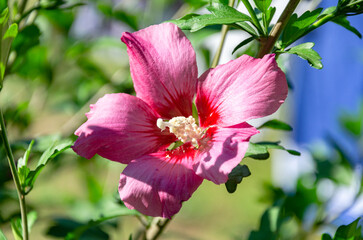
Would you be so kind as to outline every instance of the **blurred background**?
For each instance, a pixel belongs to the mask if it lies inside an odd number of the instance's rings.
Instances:
[[[293,156],[284,151],[272,150],[270,160],[260,161],[246,158],[242,161],[250,168],[252,175],[244,179],[234,194],[228,193],[224,185],[217,186],[206,180],[171,222],[161,239],[320,239],[323,232],[334,233],[337,226],[351,222],[363,214],[362,184],[363,142],[362,134],[363,114],[362,96],[363,90],[363,43],[361,39],[337,25],[330,22],[317,31],[310,34],[303,41],[316,41],[315,48],[323,58],[324,69],[320,70],[313,69],[304,61],[295,57],[280,56],[279,63],[286,72],[291,87],[288,99],[281,109],[272,116],[251,123],[257,127],[268,119],[279,119],[290,124],[294,130],[289,132],[267,129],[251,140],[280,141],[283,146],[302,152],[300,157]],[[31,140],[36,139],[28,164],[34,165],[42,152],[54,141],[67,138],[75,139],[73,132],[86,120],[85,113],[89,111],[89,106],[105,94],[121,92],[134,94],[125,45],[119,40],[123,31],[133,31],[168,20],[178,18],[192,12],[204,13],[208,1],[198,0],[108,0],[68,1],[51,0],[47,1],[28,1],[27,9],[40,6],[26,18],[26,23],[15,38],[0,99],[16,160],[23,155]],[[90,226],[89,221],[111,213],[122,207],[117,194],[118,181],[124,165],[109,161],[97,156],[90,160],[78,157],[71,149],[52,159],[40,175],[32,191],[27,197],[28,208],[37,212],[38,218],[31,232],[32,239],[53,239],[62,238],[79,227],[86,226],[80,239],[126,239],[137,231],[140,224],[134,216],[119,217]],[[17,198],[4,150],[0,149],[0,227],[8,238],[12,239],[10,220],[19,214]],[[219,40],[220,26],[213,26],[194,33],[186,33],[196,51],[199,73],[203,73],[210,65]],[[232,28],[228,35],[221,63],[245,54],[254,56],[259,48],[255,42],[250,44],[231,55],[233,48],[248,36]],[[335,5],[337,1],[302,1],[297,10],[298,14],[322,4],[324,8]],[[363,33],[363,16],[353,16],[350,23]],[[278,8],[274,22],[287,2],[278,0],[271,3]],[[238,10],[245,11],[240,5]]]

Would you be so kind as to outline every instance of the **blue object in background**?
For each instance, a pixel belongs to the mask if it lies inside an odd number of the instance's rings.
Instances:
[[[293,91],[295,112],[293,114],[295,140],[299,145],[313,144],[320,140],[327,140],[330,136],[341,146],[351,158],[354,165],[358,164],[363,165],[362,151],[357,144],[352,138],[340,125],[339,118],[344,112],[358,113],[360,107],[363,102],[363,40],[359,38],[353,33],[334,23],[328,23],[306,36],[302,42],[316,42],[314,49],[320,54],[324,66],[322,70],[318,70],[308,66],[306,61],[291,57],[292,63],[291,77],[293,81],[294,89]],[[347,17],[351,23],[359,32],[363,34],[363,15]],[[323,8],[329,7],[326,3],[330,1],[324,1]]]

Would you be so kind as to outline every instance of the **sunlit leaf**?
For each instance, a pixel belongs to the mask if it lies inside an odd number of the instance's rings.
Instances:
[[[254,143],[250,142],[247,150],[244,157],[247,157],[252,158],[258,160],[264,160],[268,159],[270,156],[268,149],[277,149],[284,150],[291,154],[292,155],[300,156],[299,152],[294,150],[286,149],[283,146],[279,145],[279,142],[262,142]]]
[[[20,182],[23,188],[27,187],[27,186],[26,182],[29,175],[30,171],[29,167],[25,166],[21,166],[23,167],[18,168],[18,174]]]
[[[279,130],[292,131],[293,129],[290,125],[286,123],[276,119],[272,119],[274,120],[270,120],[262,124],[258,129],[265,128],[270,128]]]
[[[44,165],[46,165],[50,159],[52,159],[58,155],[72,146],[73,142],[74,141],[69,140],[65,140],[62,142],[55,143],[45,151],[39,159],[37,167]]]
[[[290,18],[282,34],[282,47],[286,47],[300,38],[309,27],[310,25],[316,21],[320,14],[323,8],[319,8],[311,12],[307,11],[304,13],[299,17],[298,18],[297,14],[293,14]]]
[[[254,27],[253,27],[246,21],[242,22],[236,22],[235,24],[241,28],[252,36],[256,38],[258,37],[258,34]]]
[[[34,143],[34,140],[32,140],[24,154],[24,156],[18,160],[17,167],[18,169],[22,167],[23,166],[27,166],[28,161],[30,153]]]
[[[18,33],[18,25],[16,23],[12,23],[14,24],[11,24],[5,33],[3,37],[3,40],[10,38],[12,38],[12,39],[16,37]]]
[[[31,170],[28,175],[25,181],[25,186],[29,187],[28,193],[31,190],[38,176],[44,167],[48,162],[50,160],[54,158],[61,153],[69,148],[70,148],[73,143],[74,142],[70,140],[66,140],[60,143],[53,143],[53,145],[48,148],[42,155],[39,160],[37,166],[35,170]]]
[[[323,66],[321,62],[321,58],[319,54],[314,50],[312,48],[314,45],[315,44],[311,42],[307,42],[296,46],[286,50],[286,53],[295,54],[302,58],[303,59],[307,60],[311,66],[318,69],[322,69]]]
[[[233,8],[223,4],[219,3],[213,3],[206,8],[213,14],[206,14],[202,15],[194,14],[189,14],[179,19],[175,20],[171,20],[170,22],[174,23],[184,30],[189,30],[193,32],[197,31],[207,26],[213,25],[230,24],[234,24],[238,22],[249,21],[250,17],[240,12]]]
[[[254,0],[254,2],[256,5],[256,6],[260,11],[265,13],[269,7],[272,1],[273,0]]]
[[[0,25],[3,25],[7,23],[9,16],[9,10],[10,9],[6,8],[1,12],[0,17]]]
[[[276,7],[272,7],[268,8],[265,14],[266,14],[266,27],[268,27],[276,11]]]
[[[210,0],[184,0],[184,2],[185,2],[189,5],[194,9],[198,9],[210,3]],[[229,2],[225,3],[228,4],[228,3]]]

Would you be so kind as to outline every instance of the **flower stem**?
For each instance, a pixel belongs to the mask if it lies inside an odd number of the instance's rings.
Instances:
[[[1,108],[0,111],[0,115],[1,135],[2,139],[9,163],[9,164],[14,181],[19,200],[20,208],[22,223],[22,230],[23,240],[27,240],[29,239],[28,230],[27,215],[26,211],[25,195],[23,192],[20,182],[15,163],[12,151],[8,140],[7,135],[4,118],[3,115]]]
[[[171,220],[172,219],[160,218],[154,218],[149,228],[147,229],[146,234],[146,239],[149,240],[155,240],[160,236],[167,225]]]
[[[155,217],[150,223],[145,224],[144,221],[141,221],[142,225],[137,231],[135,235],[134,234],[133,239],[138,240],[157,240],[165,229],[168,224],[171,220],[172,219],[168,219],[159,217]]]
[[[211,68],[215,68],[218,64],[220,59],[221,53],[223,49],[224,43],[226,36],[227,33],[229,29],[229,26],[227,25],[223,25],[222,27],[221,34],[221,38],[220,43],[218,47],[217,51],[213,59],[211,66]],[[234,6],[235,0],[229,0],[229,6],[233,7]]]
[[[261,58],[265,55],[271,52],[275,44],[282,32],[282,31],[286,25],[290,18],[300,1],[301,0],[290,0],[287,5],[277,22],[272,29],[268,37],[265,41],[261,41],[261,47],[257,57]]]

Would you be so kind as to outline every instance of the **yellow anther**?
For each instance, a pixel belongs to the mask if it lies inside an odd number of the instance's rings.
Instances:
[[[189,118],[181,117],[176,117],[172,118],[169,122],[163,121],[160,117],[157,121],[157,126],[163,131],[167,127],[168,127],[170,132],[174,134],[178,139],[184,143],[189,142],[190,142],[194,145],[198,145],[198,140],[202,137],[203,131],[195,122],[195,119],[191,116],[187,117]]]

